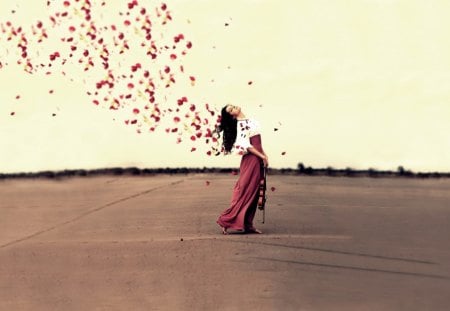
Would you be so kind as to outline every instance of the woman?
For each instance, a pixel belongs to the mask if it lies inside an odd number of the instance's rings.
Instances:
[[[228,229],[232,229],[242,231],[248,233],[263,233],[253,226],[253,220],[256,211],[258,199],[258,191],[264,168],[268,166],[268,158],[262,147],[259,126],[255,120],[246,118],[240,107],[231,105],[227,105],[222,110],[219,131],[223,131],[223,148],[226,153],[234,152],[242,155],[240,167],[240,175],[235,185],[231,201],[231,206],[222,213],[216,222],[221,226],[223,234],[228,234]]]

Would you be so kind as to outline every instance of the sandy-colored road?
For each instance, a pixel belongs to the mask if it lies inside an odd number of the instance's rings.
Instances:
[[[256,225],[266,233],[262,235],[221,235],[215,221],[219,213],[227,207],[236,175],[163,175],[150,177],[92,177],[51,180],[0,180],[0,311],[33,310],[359,310],[449,310],[450,303],[450,179],[388,179],[269,176],[269,184],[277,189],[269,194],[266,224],[258,224],[261,214],[256,214]]]

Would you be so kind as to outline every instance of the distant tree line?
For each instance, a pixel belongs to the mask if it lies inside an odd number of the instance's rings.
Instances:
[[[399,166],[396,171],[388,170],[379,170],[371,168],[364,170],[359,170],[353,169],[348,167],[344,169],[336,169],[332,167],[323,168],[319,168],[305,167],[303,163],[299,163],[297,167],[296,174],[302,175],[319,176],[351,177],[400,177],[423,178],[450,178],[450,173],[440,172],[413,172],[404,168],[403,166]]]
[[[135,167],[129,167],[125,168],[119,167],[107,168],[86,170],[84,169],[53,171],[46,171],[26,173],[18,173],[0,174],[0,179],[13,178],[53,178],[76,177],[99,176],[105,175],[116,176],[139,176],[167,174],[171,175],[176,174],[185,174],[208,173],[232,173],[236,172],[236,168],[188,168],[184,167],[180,168],[145,168],[143,169]]]
[[[209,174],[213,173],[222,174],[237,174],[239,169],[233,168],[189,168],[185,167],[177,168],[143,168],[131,167],[125,168],[118,167],[114,168],[108,168],[87,170],[81,169],[73,170],[51,171],[47,171],[28,173],[20,173],[0,174],[0,179],[17,178],[44,178],[57,179],[69,177],[80,177],[110,175],[115,176],[147,176],[163,174]],[[279,169],[271,168],[268,169],[268,174],[277,175],[294,175],[317,176],[346,177],[371,177],[375,178],[384,177],[430,178],[450,178],[450,173],[436,172],[413,172],[404,168],[403,166],[399,166],[396,171],[386,170],[378,170],[371,168],[364,170],[357,170],[350,168],[340,169],[336,169],[332,167],[322,168],[318,168],[306,167],[303,163],[299,163],[297,168],[283,168]]]

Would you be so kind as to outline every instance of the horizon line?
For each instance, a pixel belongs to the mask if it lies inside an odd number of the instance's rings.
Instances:
[[[17,178],[48,178],[71,177],[80,177],[102,175],[145,175],[168,174],[210,173],[230,173],[235,174],[239,172],[239,167],[168,167],[146,168],[141,168],[134,166],[126,167],[110,167],[87,169],[44,170],[35,172],[26,172],[0,173],[0,179]],[[343,169],[335,168],[329,166],[325,168],[315,168],[310,166],[306,167],[300,162],[296,168],[268,168],[268,173],[286,175],[328,176],[341,177],[409,177],[432,178],[450,178],[450,172],[429,171],[425,172],[421,171],[415,172],[405,169],[402,165],[395,170],[381,170],[372,168],[364,169],[353,169],[349,167]]]

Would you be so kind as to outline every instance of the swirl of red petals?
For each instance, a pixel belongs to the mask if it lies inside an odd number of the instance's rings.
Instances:
[[[179,83],[185,83],[194,87],[198,81],[194,75],[186,73],[182,60],[193,46],[183,33],[169,34],[165,27],[172,21],[172,15],[166,4],[162,3],[155,7],[150,7],[146,1],[125,1],[124,12],[116,12],[115,23],[111,24],[102,18],[101,10],[107,6],[106,1],[100,3],[89,0],[70,0],[65,1],[47,1],[48,17],[34,21],[28,26],[15,25],[12,21],[0,22],[0,52],[14,50],[19,53],[6,53],[17,58],[9,62],[1,61],[0,69],[10,64],[20,66],[27,74],[60,75],[73,81],[81,76],[91,103],[99,107],[121,112],[121,116],[125,115],[124,123],[129,126],[135,126],[138,133],[156,131],[160,125],[164,123],[166,133],[176,136],[175,143],[187,141],[191,152],[198,150],[198,144],[203,143],[207,145],[206,155],[219,154],[218,137],[213,129],[219,121],[217,111],[207,103],[197,103],[182,95],[177,99],[167,100],[167,89],[173,89]],[[55,46],[55,42],[58,50],[48,51],[48,46]]]

